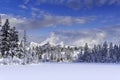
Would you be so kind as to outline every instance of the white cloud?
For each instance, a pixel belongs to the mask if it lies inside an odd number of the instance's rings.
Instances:
[[[40,42],[46,39],[46,41],[51,41],[52,43],[56,42],[54,43],[61,43],[61,42],[66,44],[69,45],[82,46],[86,43],[87,43],[91,46],[93,46],[93,44],[98,44],[103,41],[115,42],[119,43],[120,42],[118,38],[119,38],[120,34],[119,35],[120,29],[120,25],[116,26],[114,26],[110,27],[110,26],[105,28],[89,29],[74,30],[70,30],[64,31],[65,30],[57,31],[53,32],[51,37],[46,38],[46,36],[35,36],[29,37],[30,40],[28,41],[35,41],[40,40],[37,42]],[[76,24],[78,23],[79,24],[83,24],[90,20],[94,18],[94,17],[90,16],[92,17],[79,17],[63,16],[59,16],[47,15],[41,16],[43,17],[37,20],[33,20],[18,16],[4,14],[0,14],[2,15],[2,23],[3,21],[2,25],[4,24],[5,20],[6,19],[8,18],[10,22],[10,25],[15,26],[19,29],[28,29],[32,28],[33,29],[39,27],[44,27],[48,26],[47,27],[52,25],[52,26],[61,24],[64,25],[68,25],[76,23]]]
[[[59,36],[61,40],[62,41],[67,44],[70,45],[80,46],[84,46],[85,43],[88,43],[90,45],[88,46],[93,46],[93,44],[99,44],[102,40],[103,42],[103,40],[106,36],[106,32],[102,31],[103,30],[91,29],[90,30],[84,29],[86,30],[81,30],[67,31],[57,31],[55,32],[56,36]]]
[[[45,27],[53,27],[59,25],[65,25],[78,24],[82,24],[86,23],[93,18],[95,17],[78,17],[64,16],[60,16],[50,15],[46,14],[45,16],[45,14],[40,17],[42,18],[34,19],[29,19],[24,17],[16,16],[8,14],[0,14],[2,17],[2,25],[4,25],[5,20],[8,19],[9,19],[10,24],[13,28],[14,25],[19,31],[20,29],[20,38],[24,36],[23,35],[22,33],[24,29],[33,29]],[[28,38],[31,39],[28,41],[33,41],[40,42],[47,37],[45,36],[46,37],[42,36],[33,36]],[[42,39],[39,38],[42,37]],[[51,39],[50,37],[49,41]]]
[[[92,6],[94,4],[93,1],[94,0],[84,0],[84,5],[88,7],[88,8]]]
[[[87,43],[88,43],[89,46],[92,47],[95,45],[93,44],[100,44],[104,42],[104,41],[108,41],[109,43],[112,42],[116,44],[120,44],[120,37],[119,39],[120,33],[119,34],[120,30],[120,25],[116,26],[111,26],[113,27],[108,26],[110,27],[98,28],[87,29],[75,30],[63,30],[55,31],[50,34],[50,36],[48,36],[45,40],[45,37],[42,43],[43,45],[45,42],[49,42],[53,44],[59,44],[64,43],[65,45],[78,46],[84,46],[86,42]]]
[[[2,17],[2,25],[4,25],[6,19],[10,19],[9,20],[11,26],[21,27],[19,26],[24,27],[26,26],[21,26],[25,24],[26,21],[27,23],[27,19],[24,17],[16,16],[9,14],[10,15],[6,14],[0,14]]]
[[[40,9],[33,7],[31,7],[32,12],[33,11],[38,12],[40,11]]]
[[[96,1],[97,5],[101,5],[100,6],[104,5],[109,1],[107,0],[98,0]]]
[[[63,16],[58,16],[48,15],[44,15],[39,18],[34,20],[32,20],[26,22],[29,26],[30,28],[34,28],[34,26],[39,27],[47,27],[59,25],[70,25],[74,23],[75,24],[83,24],[87,22],[87,20],[83,18],[79,17]]]
[[[36,4],[37,2],[37,5],[39,5],[43,3],[56,4],[63,5],[69,7],[69,8],[77,10],[82,8],[83,7],[90,8],[91,7],[100,6],[107,5],[111,5],[115,4],[116,5],[120,5],[120,0],[48,0],[50,1],[46,0],[37,0]]]
[[[38,8],[32,6],[30,9],[31,9],[31,13],[32,17],[38,17],[41,13],[42,11]]]
[[[109,5],[116,4],[120,5],[120,0],[109,0],[109,4],[108,2]]]
[[[77,10],[81,8],[82,6],[83,8],[83,5],[81,1],[82,0],[75,0],[77,1],[71,0],[67,1],[67,2],[68,3],[64,4],[70,8]]]
[[[24,5],[21,5],[17,6],[23,9],[27,9],[28,8]]]
[[[31,29],[35,28],[48,27],[53,27],[59,25],[64,25],[68,26],[74,24],[84,24],[90,21],[91,21],[96,17],[87,16],[89,17],[79,17],[65,16],[59,16],[47,14],[44,14],[40,13],[42,14],[38,16],[41,16],[34,19],[35,18],[28,18],[24,17],[16,16],[9,14],[1,14],[2,16],[2,21],[5,22],[5,19],[9,19],[10,23],[12,26],[16,26],[17,28],[24,29]]]
[[[86,23],[86,19],[79,17],[63,16],[59,16],[49,15],[45,15],[41,16],[41,18],[34,20],[30,22],[32,24],[30,24],[32,28],[35,24],[36,27],[46,27],[60,25],[70,25],[74,23],[77,24],[82,24]]]
[[[26,4],[31,0],[24,0],[24,4]]]

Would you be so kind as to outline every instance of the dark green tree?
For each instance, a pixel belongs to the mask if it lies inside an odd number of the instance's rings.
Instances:
[[[3,57],[3,58],[7,58],[9,56],[13,57],[15,54],[18,47],[18,33],[15,28],[16,27],[11,28],[9,22],[9,21],[7,18],[6,21],[4,25],[2,27],[1,32],[1,36],[0,34],[1,38],[0,47],[1,53]]]
[[[88,44],[86,43],[84,47],[84,53],[82,57],[83,62],[90,62],[90,54]]]
[[[9,55],[10,47],[10,40],[11,32],[9,23],[8,18],[5,23],[2,27],[1,32],[1,44],[0,49],[3,57],[5,58]]]

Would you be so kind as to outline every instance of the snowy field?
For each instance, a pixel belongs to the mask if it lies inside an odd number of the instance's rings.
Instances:
[[[62,63],[64,64],[58,63],[60,64],[50,63],[41,63],[37,65],[24,65],[4,66],[1,65],[0,68],[0,80],[120,80],[120,65],[118,64],[82,64],[76,63],[72,64],[68,64]]]

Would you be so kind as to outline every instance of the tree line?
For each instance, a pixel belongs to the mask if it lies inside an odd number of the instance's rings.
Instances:
[[[102,44],[96,45],[95,44],[93,48],[90,48],[87,43],[86,43],[84,47],[71,47],[69,46],[65,47],[58,46],[60,45],[53,46],[52,47],[50,43],[48,43],[42,46],[30,47],[30,44],[28,45],[27,46],[26,33],[25,31],[24,34],[23,40],[19,41],[19,37],[18,32],[15,27],[11,27],[9,23],[9,22],[8,18],[3,26],[1,26],[0,37],[0,59],[4,59],[3,60],[0,64],[14,64],[12,63],[21,64],[27,64],[43,62],[71,62],[88,63],[119,63],[120,61],[120,45],[113,44],[112,42],[108,44],[106,41]]]
[[[100,63],[119,63],[120,61],[120,45],[116,45],[115,43],[114,46],[112,42],[108,44],[106,41],[104,43],[100,45],[101,44],[97,45],[93,45],[95,46],[91,49],[88,47],[87,42],[86,44],[83,51],[85,52],[82,54],[80,54],[78,61],[81,62],[85,62]]]

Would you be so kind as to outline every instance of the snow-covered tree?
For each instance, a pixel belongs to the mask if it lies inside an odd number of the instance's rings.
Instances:
[[[11,27],[9,23],[9,21],[10,20],[6,19],[5,23],[2,27],[1,25],[0,39],[0,47],[1,57],[5,58],[4,59],[4,63],[6,64],[10,64],[14,62],[15,60],[15,56],[16,58],[19,50],[18,47],[18,41],[19,41],[18,37],[18,33],[15,27]]]
[[[113,58],[114,59],[113,57],[114,55],[114,50],[113,43],[110,43],[109,48],[109,53],[108,58],[108,62],[114,62]]]
[[[5,23],[2,27],[1,32],[1,38],[0,49],[3,57],[5,58],[9,57],[7,56],[10,55],[10,48],[11,44],[10,40],[11,36],[11,32],[9,23],[8,18]]]
[[[118,45],[114,45],[114,49],[113,60],[114,63],[118,62],[118,55],[119,51],[117,50],[119,50]]]
[[[17,32],[15,27],[14,26],[11,30],[10,28],[11,32],[10,41],[11,45],[10,46],[11,54],[12,58],[17,55],[18,50],[19,52],[18,45],[18,40],[19,42],[18,36],[18,32]]]
[[[103,43],[102,50],[102,54],[101,52],[102,56],[102,62],[106,62],[108,53],[108,45],[106,41]]]
[[[88,44],[86,42],[84,48],[84,53],[82,57],[82,60],[85,62],[89,62],[89,56],[90,58],[89,53],[90,55]]]
[[[11,28],[9,22],[8,18],[5,23],[2,27],[1,32],[1,36],[0,49],[3,57],[6,58],[9,56],[11,56],[13,58],[14,55],[15,57],[16,52],[18,49],[18,33],[15,28],[16,27]]]

